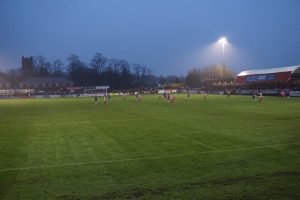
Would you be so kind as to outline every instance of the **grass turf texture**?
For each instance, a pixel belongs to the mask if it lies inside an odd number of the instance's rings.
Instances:
[[[275,97],[266,97],[263,103],[252,102],[249,96],[232,96],[228,99],[224,96],[216,96],[210,95],[205,102],[200,95],[193,95],[189,101],[182,95],[177,95],[176,103],[168,104],[156,95],[143,96],[142,102],[136,103],[133,96],[124,101],[121,97],[113,97],[107,105],[100,103],[95,105],[92,98],[0,100],[0,199],[135,199],[247,199],[300,199],[300,98],[285,100]]]

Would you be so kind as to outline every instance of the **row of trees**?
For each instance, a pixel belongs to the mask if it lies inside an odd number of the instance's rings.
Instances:
[[[110,59],[97,52],[88,64],[84,62],[76,55],[72,54],[67,58],[68,62],[66,66],[61,60],[58,59],[51,62],[41,55],[34,57],[32,67],[32,76],[37,77],[66,77],[73,81],[76,85],[81,86],[88,87],[100,85],[108,85],[113,89],[123,89],[147,87],[157,87],[158,84],[163,85],[177,84],[181,86],[184,85],[188,87],[200,87],[207,84],[209,82],[219,80],[228,80],[233,79],[234,73],[230,68],[220,65],[213,65],[202,68],[190,70],[186,77],[182,76],[163,76],[157,77],[153,75],[151,69],[143,65],[135,63],[130,65],[126,60],[120,59]],[[5,73],[0,73],[0,77],[4,77],[14,84],[18,83],[20,80],[28,78],[23,75],[21,69],[12,69]]]
[[[126,60],[120,59],[108,59],[100,53],[96,53],[89,65],[86,64],[79,59],[79,57],[73,54],[68,57],[69,64],[66,69],[66,71],[70,79],[75,82],[76,85],[87,86],[104,85],[108,85],[114,89],[126,89],[140,87],[155,87],[158,82],[157,78],[153,75],[151,69],[143,65],[134,63],[130,65]]]
[[[11,69],[6,72],[8,73],[1,73],[0,75],[15,85],[20,81],[32,77],[66,77],[73,81],[76,85],[81,86],[88,87],[100,85],[109,85],[113,89],[125,89],[141,87],[155,87],[158,83],[158,78],[152,74],[152,70],[144,65],[135,63],[130,65],[126,60],[120,59],[109,59],[100,53],[96,53],[92,59],[88,64],[80,60],[79,56],[72,54],[67,58],[68,62],[66,66],[60,59],[55,60],[52,62],[48,61],[45,57],[40,55],[33,58],[32,69],[30,73],[25,73],[20,69]]]
[[[193,69],[189,71],[185,81],[187,86],[192,87],[200,87],[208,85],[216,81],[231,81],[234,79],[235,75],[233,71],[228,67],[221,65],[210,65],[212,66],[207,66],[203,68]]]

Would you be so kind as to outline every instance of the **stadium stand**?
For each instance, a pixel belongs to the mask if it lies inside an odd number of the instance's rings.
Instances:
[[[293,77],[297,77],[298,75],[296,74],[300,73],[300,65],[296,66],[284,67],[279,68],[261,69],[253,70],[243,71],[236,76],[236,81],[235,79],[236,84],[245,84],[261,82],[286,82],[291,81]]]
[[[243,94],[251,94],[254,90],[258,90],[262,91],[265,95],[276,95],[280,94],[280,92],[284,91],[288,92],[294,90],[299,90],[300,82],[300,65],[295,66],[283,67],[278,68],[260,69],[253,70],[243,71],[236,76],[235,81],[235,89],[236,93]]]

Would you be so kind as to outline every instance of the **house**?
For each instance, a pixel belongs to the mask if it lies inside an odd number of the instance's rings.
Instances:
[[[50,90],[67,89],[65,88],[74,86],[74,83],[71,81],[63,77],[33,77],[35,78],[30,78],[20,82],[20,88],[27,89],[33,89],[46,90],[44,91]]]
[[[5,89],[10,88],[10,83],[6,80],[0,77],[0,89]]]

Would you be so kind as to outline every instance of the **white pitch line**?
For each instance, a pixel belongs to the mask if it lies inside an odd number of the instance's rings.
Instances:
[[[199,155],[206,154],[213,154],[230,152],[237,151],[244,151],[258,149],[270,148],[274,147],[285,146],[296,145],[300,144],[300,142],[296,142],[294,143],[290,143],[276,144],[268,145],[253,147],[248,147],[232,149],[214,150],[195,153],[177,154],[172,155],[156,156],[150,157],[130,158],[125,159],[107,160],[91,162],[87,162],[81,163],[82,162],[76,163],[70,163],[53,165],[41,166],[32,166],[26,167],[14,168],[0,169],[0,173],[3,172],[14,171],[27,170],[31,170],[47,168],[53,168],[69,166],[78,166],[82,165],[99,164],[109,163],[122,162],[138,161],[147,160],[154,160],[158,159],[171,158],[189,156]]]
[[[101,120],[101,119],[98,121],[74,121],[58,122],[48,122],[34,123],[34,125],[39,126],[47,125],[62,124],[60,125],[69,124],[90,124],[96,122],[116,122],[129,121],[146,120],[156,120],[160,118],[144,118],[136,117],[138,118],[121,119],[116,119],[108,120],[110,119],[106,120],[108,119]]]
[[[151,120],[160,119],[158,118],[152,118],[154,117],[149,118],[145,118],[138,117],[136,118],[121,119],[117,119],[105,120],[101,120],[98,122],[113,122],[118,121],[116,122],[121,121],[130,121],[145,120]]]
[[[273,126],[258,127],[252,127],[251,129],[259,130],[266,129],[282,128],[297,128],[295,127],[300,125],[293,124],[291,125],[287,125]]]
[[[81,124],[91,124],[91,121],[71,121],[67,122],[48,122],[34,123],[35,126],[39,126],[52,125],[66,125]]]
[[[195,144],[196,144],[207,147],[214,150],[220,150],[214,147],[198,141],[194,140],[191,139],[180,134],[176,134],[178,133],[174,134],[175,135],[179,137],[184,138],[184,139],[189,141]]]

